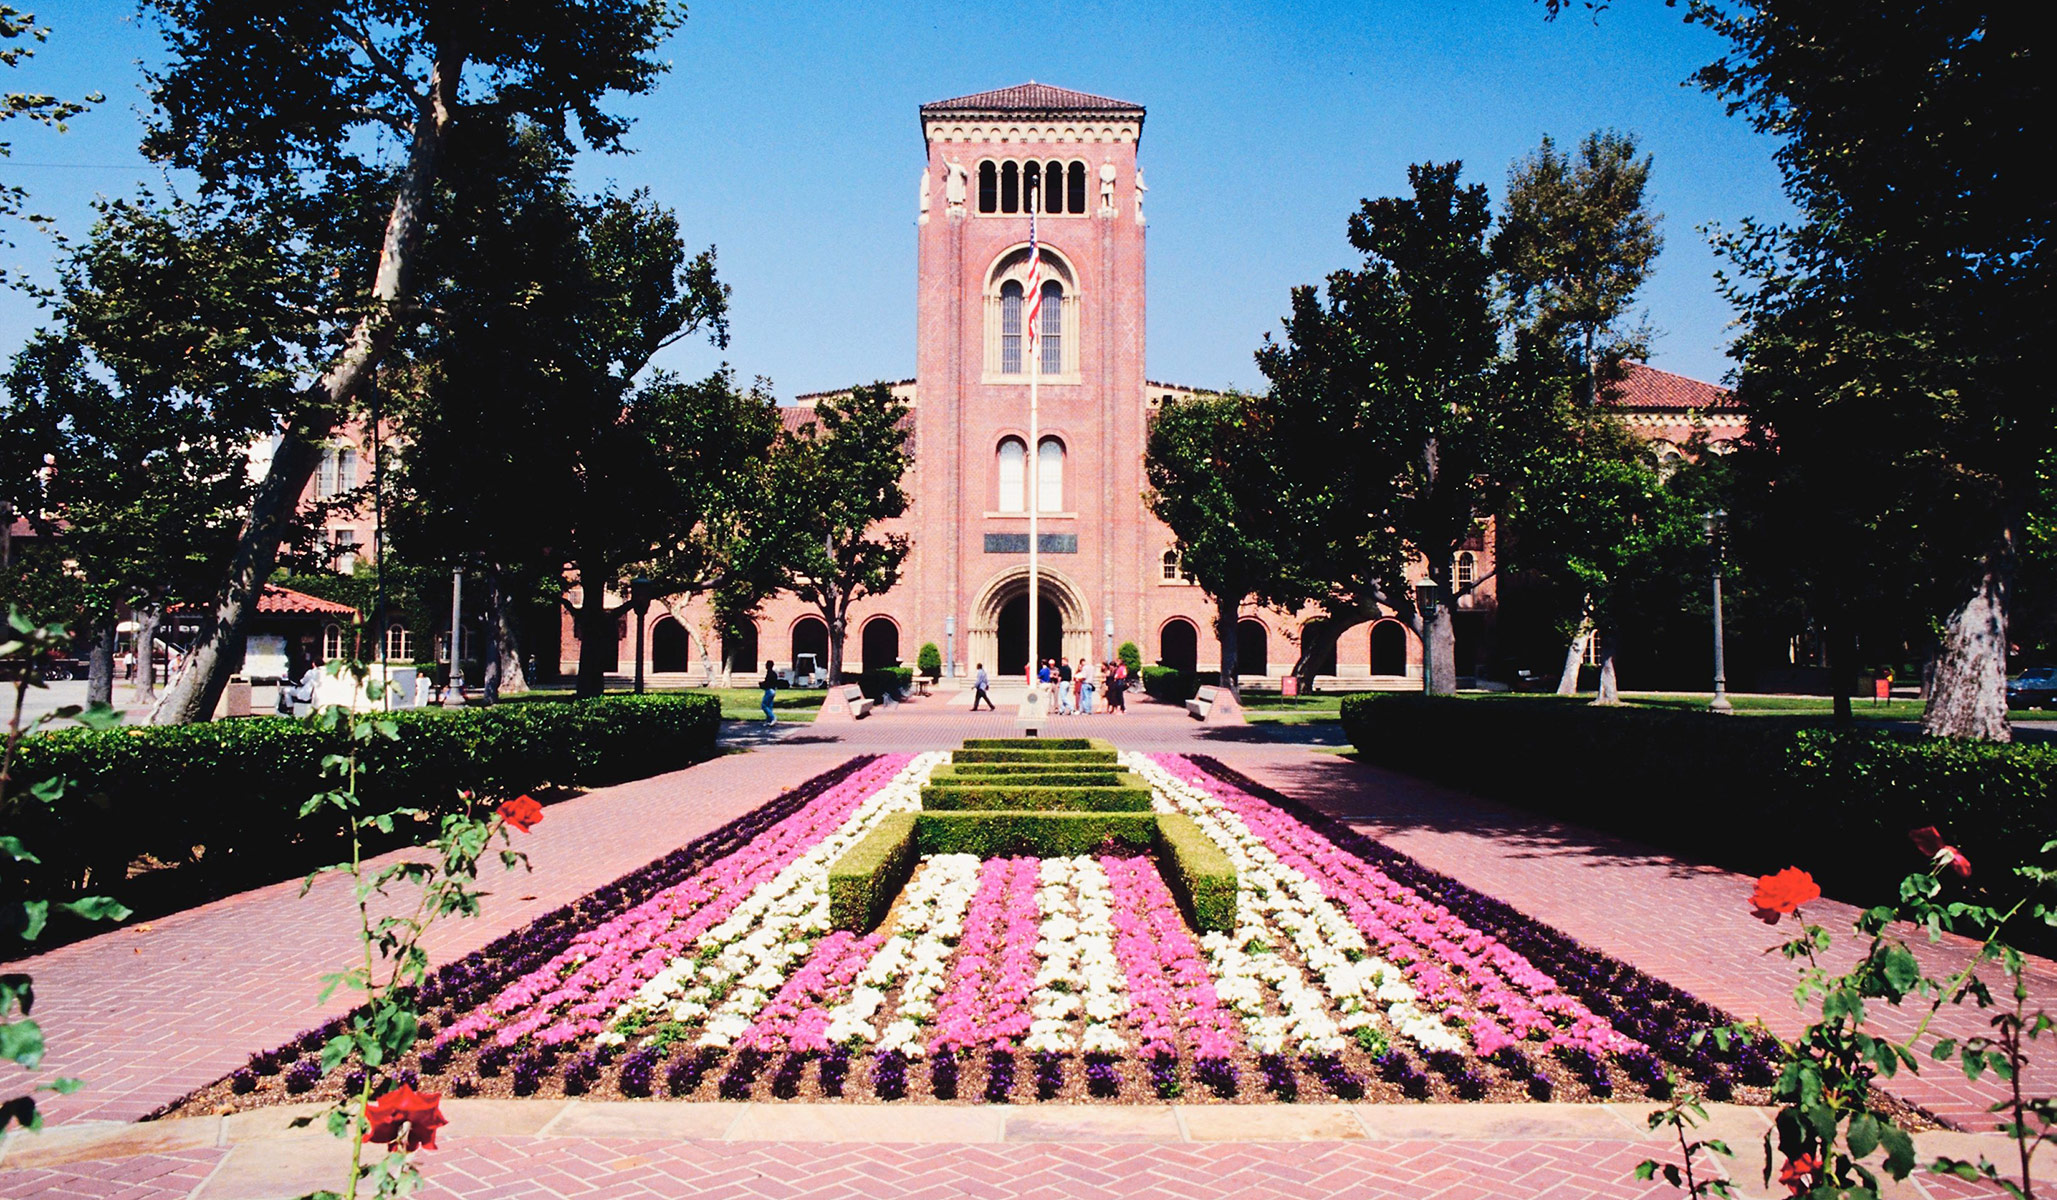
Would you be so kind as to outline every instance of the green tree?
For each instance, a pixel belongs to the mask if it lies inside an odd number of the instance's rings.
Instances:
[[[1351,244],[1365,256],[1362,267],[1331,274],[1324,298],[1309,286],[1295,289],[1283,343],[1266,342],[1257,363],[1272,384],[1272,445],[1282,486],[1274,509],[1282,576],[1266,587],[1264,599],[1281,605],[1316,602],[1329,618],[1302,644],[1302,663],[1329,650],[1340,632],[1389,610],[1411,625],[1425,645],[1431,691],[1455,690],[1454,572],[1456,552],[1504,500],[1548,426],[1552,391],[1502,363],[1493,304],[1493,269],[1485,238],[1492,216],[1484,187],[1459,184],[1459,163],[1410,167],[1411,196],[1365,201],[1348,225]],[[1419,605],[1408,571],[1415,562],[1423,566],[1437,602]]]
[[[104,99],[98,92],[91,93],[78,102],[40,93],[0,92],[0,124],[17,119],[26,119],[63,132],[69,119],[84,112],[88,106]],[[15,67],[34,55],[34,48],[24,43],[25,39],[40,43],[48,39],[49,29],[35,25],[33,15],[21,12],[9,4],[0,4],[0,66]],[[27,198],[24,190],[16,185],[0,183],[0,220],[20,217]],[[0,142],[0,158],[11,157],[12,143]],[[0,246],[11,245],[0,233]],[[46,218],[29,216],[31,222],[41,222]],[[5,271],[0,271],[0,281],[8,281]]]
[[[771,511],[753,539],[760,561],[775,562],[782,586],[818,609],[829,629],[829,682],[841,683],[849,612],[858,599],[887,593],[897,583],[911,544],[905,534],[875,532],[878,523],[904,516],[909,502],[901,484],[911,460],[907,445],[911,432],[908,408],[881,382],[822,400],[814,410],[814,418],[781,437],[773,455],[774,490]]]
[[[544,0],[540,3],[460,6],[366,1],[279,4],[273,0],[151,0],[170,47],[169,62],[152,76],[154,109],[143,149],[156,159],[198,175],[204,195],[291,209],[300,219],[295,248],[334,245],[355,223],[339,219],[368,209],[381,212],[372,235],[348,243],[348,304],[324,312],[325,347],[279,424],[281,431],[198,641],[151,719],[170,723],[202,719],[212,710],[242,643],[261,583],[268,576],[329,433],[360,404],[374,371],[401,332],[421,315],[413,286],[438,171],[454,131],[469,120],[526,118],[565,144],[617,149],[628,122],[602,107],[608,95],[644,92],[665,67],[654,51],[683,14],[667,0]]]
[[[1279,487],[1269,449],[1269,413],[1263,398],[1232,394],[1166,401],[1152,416],[1145,450],[1146,504],[1177,538],[1182,566],[1214,603],[1222,685],[1238,693],[1238,625],[1241,605],[1281,571],[1276,552],[1281,540],[1269,530],[1271,503]]]
[[[1789,480],[1815,476],[1819,498],[1854,465],[1866,477],[1861,493],[1791,515],[1819,546],[1851,545],[1874,566],[1887,559],[1915,566],[1918,594],[1942,628],[1923,726],[1931,736],[2009,740],[2004,693],[2009,617],[2020,552],[2057,438],[2057,407],[2038,357],[2057,331],[2049,280],[2053,211],[2034,173],[2048,140],[2051,103],[2034,12],[2012,6],[1921,3],[1846,10],[1764,0],[1741,8],[1695,3],[1688,14],[1728,41],[1728,55],[1699,73],[1699,83],[1780,143],[1776,157],[1800,220],[1788,226],[1747,222],[1720,240],[1735,272],[1729,292],[1745,311],[1739,392]]]

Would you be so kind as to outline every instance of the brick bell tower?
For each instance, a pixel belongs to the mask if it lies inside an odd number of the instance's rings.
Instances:
[[[1155,557],[1143,510],[1145,263],[1144,185],[1136,158],[1145,112],[1138,104],[1032,83],[922,105],[919,112],[928,160],[920,183],[915,501],[910,517],[915,547],[906,579],[916,587],[917,625],[936,630],[954,617],[958,674],[981,662],[1000,680],[1026,664],[1027,471],[1037,471],[1042,652],[1097,662],[1111,657],[1110,640],[1142,639],[1144,568]],[[1031,203],[1037,204],[1043,284],[1039,446],[1028,446],[1029,349],[1023,333]]]

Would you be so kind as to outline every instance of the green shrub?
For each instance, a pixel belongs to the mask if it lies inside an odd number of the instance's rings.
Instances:
[[[1134,777],[1110,765],[1090,764],[1084,767],[1052,766],[1037,764],[966,764],[961,768],[948,765],[937,768],[928,782],[966,787],[1035,787],[1134,786],[1139,783]],[[973,769],[987,766],[1024,766],[1036,769],[1027,772],[987,773]]]
[[[1117,659],[1127,667],[1130,679],[1139,678],[1143,668],[1141,650],[1134,641],[1124,641],[1117,650]]]
[[[993,786],[925,785],[921,792],[923,809],[931,811],[963,810],[1101,812],[1150,812],[1152,792],[1138,781],[1136,786],[1078,786],[1000,785]]]
[[[1141,672],[1144,691],[1153,698],[1172,703],[1182,703],[1196,693],[1198,685],[1194,674],[1177,668],[1162,666],[1143,667]]]
[[[943,667],[941,652],[938,646],[932,642],[924,642],[918,653],[917,665],[921,674],[933,681],[939,678]]]
[[[923,812],[917,815],[916,836],[921,854],[966,853],[987,857],[1017,854],[1044,857],[1091,854],[1110,841],[1139,849],[1150,848],[1156,836],[1157,816],[1149,813],[964,812]]]
[[[859,686],[865,696],[877,700],[889,695],[897,697],[912,688],[914,679],[914,669],[907,667],[873,668],[862,673]]]
[[[1192,819],[1180,814],[1159,814],[1156,843],[1160,873],[1194,930],[1233,932],[1236,915],[1236,876],[1232,862]]]
[[[58,730],[24,740],[19,769],[25,778],[64,776],[77,784],[55,807],[34,806],[9,813],[0,829],[36,847],[44,861],[13,874],[38,894],[74,895],[84,887],[121,880],[130,864],[145,856],[170,867],[194,862],[203,847],[209,870],[230,860],[277,868],[272,878],[296,872],[314,846],[326,853],[341,827],[328,809],[302,821],[300,804],[329,785],[321,778],[320,759],[343,749],[340,739],[305,722],[271,717],[184,725]],[[714,696],[677,694],[457,710],[413,710],[393,713],[399,739],[369,743],[361,755],[359,793],[368,812],[417,807],[435,816],[454,807],[459,788],[497,799],[550,786],[583,787],[654,775],[698,762],[712,752],[719,725],[719,702]]]
[[[882,921],[901,889],[906,885],[919,861],[915,838],[915,813],[896,813],[885,816],[871,832],[837,859],[829,868],[828,883],[831,927],[861,933],[870,931]]]
[[[974,750],[1090,750],[1112,752],[1116,749],[1108,740],[1095,738],[1022,738],[968,738],[962,744],[963,748]]]
[[[1648,843],[1679,855],[1755,875],[1798,864],[1830,888],[1857,899],[1875,897],[1920,864],[1906,836],[1911,828],[1934,824],[1988,877],[2003,877],[2057,834],[2057,747],[1950,742],[1869,729],[1834,730],[1817,718],[1712,714],[1597,707],[1549,698],[1438,699],[1364,695],[1343,700],[1342,725],[1366,762],[1445,782],[1547,816]]]
[[[966,762],[945,764],[937,768],[936,776],[947,775],[968,780],[977,778],[1000,779],[1024,775],[1037,776],[1047,774],[1104,774],[1119,770],[1116,763],[1056,764],[1037,762]]]
[[[1056,750],[963,749],[953,752],[952,761],[957,764],[976,763],[1060,764],[1068,765],[1101,764],[1111,768],[1117,762],[1117,753],[1112,750]]]

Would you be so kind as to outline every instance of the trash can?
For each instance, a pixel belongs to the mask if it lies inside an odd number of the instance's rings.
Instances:
[[[1296,675],[1288,674],[1281,677],[1280,692],[1282,697],[1297,697],[1299,693],[1299,681]]]

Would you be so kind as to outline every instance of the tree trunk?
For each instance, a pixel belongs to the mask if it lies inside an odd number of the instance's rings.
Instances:
[[[1216,599],[1217,611],[1215,625],[1220,651],[1219,686],[1227,688],[1240,701],[1237,638],[1241,597],[1222,596]]]
[[[1829,675],[1835,724],[1846,726],[1854,722],[1852,699],[1855,694],[1858,674],[1858,642],[1850,618],[1839,611],[1831,621],[1828,632],[1829,652]]]
[[[1947,618],[1933,682],[1921,726],[1926,735],[1963,740],[2012,741],[2005,694],[2007,658],[2007,617],[2014,562],[2011,533],[1983,557],[1970,596]]]
[[[1598,687],[1594,704],[1609,706],[1620,704],[1616,672],[1618,638],[1612,625],[1603,625],[1598,627],[1600,665],[1598,671]]]
[[[580,643],[576,696],[582,699],[600,696],[604,693],[607,673],[619,663],[619,644],[613,614],[608,611],[605,592],[601,582],[606,575],[592,563],[581,563],[579,569],[582,593],[577,619]]]
[[[1424,617],[1424,643],[1423,650],[1427,675],[1424,692],[1434,695],[1454,695],[1456,691],[1454,620],[1451,605],[1439,602]]]
[[[484,669],[493,686],[489,702],[503,695],[519,695],[527,693],[531,688],[523,666],[518,625],[514,618],[513,607],[497,571],[488,572],[488,632],[492,653]]]
[[[1347,622],[1330,619],[1310,624],[1303,634],[1300,652],[1292,671],[1300,680],[1304,691],[1311,693],[1317,672],[1313,669],[1316,663],[1331,657],[1343,634],[1363,623],[1362,619],[1354,619]]]
[[[1579,675],[1584,662],[1587,643],[1593,632],[1590,615],[1582,617],[1578,628],[1569,643],[1556,690],[1556,695],[1569,696],[1577,694]]]
[[[345,347],[318,380],[302,394],[296,418],[285,427],[280,446],[258,488],[214,608],[178,672],[149,716],[153,724],[176,724],[210,719],[233,668],[239,663],[257,599],[321,454],[320,443],[364,388],[395,335],[395,309],[408,295],[414,249],[426,215],[437,161],[453,121],[456,91],[467,51],[446,44],[437,55],[414,127],[408,161],[388,215],[367,307],[357,319]]]
[[[158,603],[152,602],[134,609],[137,626],[135,656],[137,673],[132,688],[132,700],[140,705],[155,700],[154,648],[162,610]]]
[[[829,646],[828,678],[830,686],[839,686],[843,681],[843,669],[848,616],[846,607],[837,600],[832,599],[820,606],[829,632]],[[1034,668],[1032,664],[1030,678],[1034,678]]]
[[[111,705],[112,701],[116,634],[114,613],[110,611],[95,618],[89,651],[86,701],[88,705]]]

